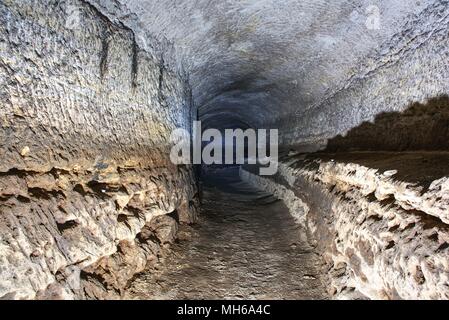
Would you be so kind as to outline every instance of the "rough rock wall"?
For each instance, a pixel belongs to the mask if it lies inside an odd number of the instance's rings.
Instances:
[[[20,299],[41,298],[94,298],[117,297],[127,281],[154,259],[158,259],[175,232],[177,221],[188,223],[195,221],[197,195],[192,168],[172,166],[169,157],[169,133],[178,126],[189,129],[191,112],[191,95],[182,71],[165,64],[164,54],[168,48],[152,42],[152,52],[140,49],[131,30],[118,23],[109,20],[88,3],[81,1],[35,1],[5,0],[0,2],[0,138],[0,297]]]
[[[386,150],[390,151],[433,150],[449,150],[449,97],[446,95],[439,97],[430,99],[424,103],[415,103],[402,112],[388,112],[377,115],[373,122],[364,122],[360,126],[353,128],[344,136],[340,135],[328,141],[326,151],[335,152],[363,150],[365,151]]]
[[[403,20],[404,24],[396,33],[391,34],[390,38],[380,43],[376,50],[354,64],[346,80],[341,82],[309,106],[305,112],[298,111],[296,118],[288,116],[279,122],[279,126],[283,129],[282,144],[296,146],[298,150],[317,150],[326,147],[328,140],[340,135],[346,135],[351,129],[359,127],[365,122],[375,122],[378,115],[383,113],[399,115],[404,112],[406,117],[418,109],[412,122],[417,130],[412,132],[412,138],[422,145],[426,142],[419,134],[433,128],[424,121],[419,121],[423,113],[433,115],[434,120],[447,124],[447,108],[440,114],[434,115],[435,104],[449,92],[449,85],[446,75],[448,66],[447,61],[449,53],[449,39],[446,32],[449,27],[449,7],[447,1],[432,1],[425,9]],[[393,133],[402,131],[413,125],[406,120],[396,124],[397,117],[385,123],[382,129]],[[380,31],[385,32],[391,25],[383,25]],[[368,132],[365,136],[374,136],[377,132]],[[444,129],[441,133],[447,140],[447,133]],[[370,145],[369,138],[364,146]],[[349,143],[345,148],[350,148]],[[351,54],[349,49],[347,54]]]
[[[283,160],[279,174],[272,178],[263,178],[253,174],[252,168],[245,168],[241,174],[242,178],[260,187],[270,190],[287,203],[293,215],[306,224],[311,241],[320,249],[329,267],[329,293],[336,298],[407,299],[449,299],[449,229],[447,211],[449,205],[447,197],[448,183],[447,177],[434,180],[428,187],[396,179],[397,172],[375,169],[347,161],[327,161],[304,157],[297,157]]]

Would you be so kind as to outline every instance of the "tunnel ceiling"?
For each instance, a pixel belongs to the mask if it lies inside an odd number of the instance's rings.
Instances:
[[[178,63],[186,72],[193,90],[193,98],[202,119],[212,119],[215,126],[243,123],[253,127],[267,126],[284,121],[297,121],[296,130],[301,130],[301,117],[312,114],[322,106],[325,99],[348,87],[353,80],[369,74],[385,57],[386,51],[394,51],[397,44],[396,35],[408,29],[414,28],[413,24],[425,18],[425,11],[440,1],[354,0],[240,0],[118,0],[114,1],[90,0],[93,4],[109,17],[120,21],[134,30],[138,44],[144,48],[151,37],[172,44]],[[380,29],[369,29],[366,25],[369,14],[366,9],[371,5],[377,5],[381,14]],[[325,129],[316,128],[307,135],[326,134]],[[433,25],[429,22],[423,24],[423,33]]]

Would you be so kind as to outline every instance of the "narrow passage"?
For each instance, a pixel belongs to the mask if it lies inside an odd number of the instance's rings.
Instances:
[[[228,168],[215,171],[204,178],[203,210],[199,223],[191,227],[183,227],[180,232],[180,239],[173,247],[173,251],[166,261],[166,265],[156,270],[150,270],[138,276],[127,291],[127,298],[136,299],[324,299],[327,295],[321,279],[322,269],[321,258],[307,242],[304,229],[294,222],[285,205],[268,194],[257,190],[239,179],[238,168]]]

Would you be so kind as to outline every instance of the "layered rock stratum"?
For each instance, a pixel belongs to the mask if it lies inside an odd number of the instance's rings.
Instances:
[[[375,154],[367,152],[358,153],[307,155],[285,156],[280,164],[280,171],[276,176],[268,178],[254,174],[254,168],[248,167],[241,171],[242,179],[271,192],[285,201],[296,221],[307,227],[309,239],[321,253],[328,266],[328,291],[334,297],[340,299],[448,299],[449,259],[449,230],[447,212],[448,200],[447,193],[448,183],[446,162],[448,158],[448,153],[408,153],[404,154],[390,153]],[[420,166],[432,163],[434,167],[433,171],[427,170],[427,175],[419,175]]]
[[[1,227],[0,244],[0,297],[19,299],[46,298],[103,298],[119,296],[120,291],[134,274],[144,269],[149,262],[159,259],[166,244],[172,240],[178,222],[189,223],[195,220],[197,205],[197,193],[194,175],[190,166],[178,167],[171,164],[169,157],[171,131],[179,127],[189,129],[192,106],[190,91],[183,71],[169,65],[165,45],[155,42],[153,51],[144,51],[137,44],[132,30],[110,20],[88,3],[73,1],[1,1],[0,6],[0,92],[1,100],[0,191]],[[71,5],[76,5],[76,17],[70,16]],[[175,218],[160,218],[171,213]]]

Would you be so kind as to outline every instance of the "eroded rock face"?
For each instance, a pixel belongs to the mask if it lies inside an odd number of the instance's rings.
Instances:
[[[103,258],[92,266],[83,270],[81,276],[85,298],[105,299],[103,298],[114,299],[122,297],[122,291],[133,277],[150,266],[156,265],[160,260],[168,246],[174,242],[177,236],[178,226],[177,221],[167,215],[163,215],[154,218],[148,223],[144,227],[134,240],[124,240],[119,243],[116,253],[108,257]]]
[[[321,251],[329,266],[330,283],[328,292],[339,298],[357,298],[361,295],[373,299],[449,299],[448,281],[449,277],[449,227],[447,217],[446,177],[439,178],[433,173],[434,181],[429,185],[413,181],[413,171],[408,178],[396,170],[386,170],[380,167],[376,169],[359,164],[360,159],[370,159],[373,155],[361,153],[351,156],[345,155],[343,160],[334,155],[335,159],[322,160],[316,156],[303,156],[282,159],[280,174],[272,179],[262,178],[247,171],[242,171],[243,178],[286,199],[293,214],[299,216],[308,228],[311,239]],[[419,165],[425,160],[430,161],[441,154],[426,153],[421,155],[383,154],[383,164],[396,157],[401,161],[413,161]]]
[[[173,213],[179,206],[183,222],[195,222],[198,199],[194,176],[191,167],[177,167],[171,164],[169,157],[171,131],[178,127],[190,129],[191,95],[182,70],[169,64],[167,44],[152,42],[152,50],[143,51],[136,42],[134,32],[119,23],[111,21],[88,3],[81,1],[8,1],[0,2],[0,95],[1,99],[0,192],[0,297],[20,299],[41,298],[104,298],[118,295],[129,279],[163,254],[163,247],[175,237],[176,223],[159,224],[160,216]]]

